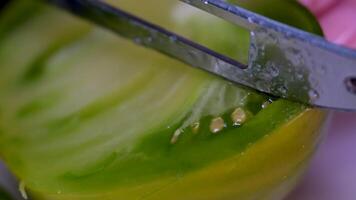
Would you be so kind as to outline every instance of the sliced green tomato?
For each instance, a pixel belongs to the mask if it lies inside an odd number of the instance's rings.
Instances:
[[[9,26],[5,21],[19,21],[18,25],[0,33],[4,35],[0,42],[0,75],[5,78],[0,80],[0,155],[34,199],[250,199],[277,199],[284,196],[293,186],[320,139],[320,130],[325,118],[325,113],[283,100],[273,100],[266,96],[235,85],[134,44],[55,9],[34,3],[39,10],[34,16],[24,21],[17,11],[24,8],[19,3],[7,9],[2,26]],[[174,0],[169,1],[163,0],[161,6],[169,11],[162,19],[148,2],[146,7],[128,0],[118,0],[112,2],[168,28],[179,29],[181,33],[228,54],[244,59],[247,47],[239,47],[228,41],[248,42],[248,34],[240,29],[208,16],[204,18],[202,12],[194,10],[188,11]],[[272,3],[268,8],[283,16],[296,15],[285,11],[293,8],[303,18],[290,23],[315,32],[317,22],[296,2],[286,4],[283,10]],[[261,9],[258,2],[248,4],[250,10]],[[211,26],[215,27],[214,34],[203,30],[210,30]],[[33,7],[27,6],[29,13]]]

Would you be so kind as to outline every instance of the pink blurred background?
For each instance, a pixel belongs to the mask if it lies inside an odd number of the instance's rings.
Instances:
[[[335,112],[331,120],[331,126],[328,130],[329,134],[314,158],[308,171],[305,178],[299,186],[286,200],[356,200],[356,113],[345,113]],[[315,15],[321,24],[327,39],[336,43],[344,45],[352,48],[356,48],[356,0],[301,0],[301,2],[309,8]]]

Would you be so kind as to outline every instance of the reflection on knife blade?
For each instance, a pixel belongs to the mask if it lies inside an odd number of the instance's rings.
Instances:
[[[132,40],[138,44],[151,48],[184,62],[192,66],[200,68],[225,78],[236,83],[256,89],[262,92],[315,106],[344,110],[356,111],[356,51],[332,44],[320,37],[280,23],[264,17],[221,0],[181,0],[245,28],[249,30],[251,34],[248,65],[246,66],[233,59],[218,53],[128,13],[100,1],[92,0],[45,0],[75,14],[81,16],[113,31],[124,37]]]

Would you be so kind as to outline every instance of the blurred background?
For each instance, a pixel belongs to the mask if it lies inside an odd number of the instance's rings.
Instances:
[[[334,112],[331,121],[331,125],[328,130],[328,135],[324,143],[318,151],[309,168],[304,179],[297,189],[286,200],[356,200],[356,113],[346,113]],[[356,48],[356,0],[301,0],[301,2],[309,8],[316,16],[321,24],[327,39],[336,43],[344,45],[352,48]]]

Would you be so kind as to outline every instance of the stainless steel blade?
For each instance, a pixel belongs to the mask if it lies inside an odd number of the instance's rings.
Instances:
[[[356,50],[349,49],[344,47],[333,44],[318,36],[289,26],[267,18],[221,0],[180,0],[192,5],[247,29],[250,30],[250,43],[248,69],[243,70],[248,72],[251,76],[247,81],[246,85],[264,92],[317,106],[349,111],[356,111]],[[241,78],[230,74],[229,80],[236,80]]]
[[[97,0],[46,0],[46,1],[61,7],[111,30],[139,44],[153,49],[184,62],[192,66],[200,68],[223,77],[234,82],[277,96],[286,98],[311,105],[342,110],[351,110],[356,111],[356,51],[344,48],[330,43],[319,37],[285,25],[220,0],[181,0],[230,21],[251,31],[251,40],[248,67],[235,60],[220,54],[173,33],[158,26],[136,17],[124,11]]]

